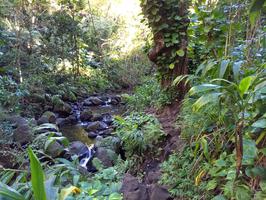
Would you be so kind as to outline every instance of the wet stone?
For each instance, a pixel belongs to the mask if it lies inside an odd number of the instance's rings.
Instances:
[[[97,133],[90,131],[92,132],[88,132],[88,137],[91,138],[96,138],[97,137]]]

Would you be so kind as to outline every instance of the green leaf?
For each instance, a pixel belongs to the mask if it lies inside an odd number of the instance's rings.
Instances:
[[[193,87],[189,90],[189,95],[194,95],[200,93],[209,91],[214,90],[221,88],[223,87],[218,85],[212,84],[200,84],[202,85],[198,85]]]
[[[2,197],[7,200],[25,200],[25,198],[19,193],[18,192],[7,185],[4,184],[0,182],[0,195],[0,199],[2,199],[1,197]]]
[[[169,69],[174,69],[175,65],[176,64],[172,63],[169,65]]]
[[[213,180],[209,181],[207,185],[207,190],[211,190],[215,189],[217,185],[217,182],[214,178]]]
[[[28,148],[28,152],[30,160],[31,178],[32,188],[33,186],[34,199],[37,200],[46,200],[46,195],[44,181],[44,173],[40,163],[37,157],[34,153],[30,147]]]
[[[252,127],[258,128],[262,128],[262,129],[266,128],[266,119],[260,119],[258,120],[252,124]]]
[[[211,200],[226,200],[226,198],[222,195],[218,195],[216,196]]]
[[[185,54],[184,50],[181,49],[177,51],[176,54],[181,57],[183,57]]]
[[[237,82],[239,79],[239,78],[241,66],[243,62],[241,61],[237,61],[239,62],[234,62],[233,67],[233,72],[234,78]]]
[[[219,77],[220,78],[224,78],[225,73],[229,65],[230,60],[222,60],[220,68]]]
[[[205,156],[209,161],[210,159],[208,147],[208,143],[207,140],[203,137],[201,139],[201,146],[203,150],[203,152]]]
[[[109,196],[109,200],[122,200],[123,198],[121,194],[116,193],[113,193]]]
[[[255,141],[253,140],[248,139],[244,139],[243,142],[243,165],[251,165],[253,164],[258,152]]]
[[[54,183],[56,178],[56,176],[52,175],[54,176],[51,176],[47,181],[46,179],[45,186],[46,191],[47,199],[52,200],[56,200],[57,198],[58,193],[59,189],[58,187],[54,187]]]
[[[157,14],[158,10],[157,8],[153,8],[151,11],[152,14],[155,15]]]
[[[251,192],[249,188],[247,187],[249,186],[242,185],[240,187],[239,185],[236,189],[236,200],[245,200],[252,199],[251,194]]]
[[[241,80],[239,86],[240,96],[243,97],[243,95],[247,92],[251,85],[255,77],[253,76],[248,76]]]
[[[197,112],[198,111],[204,106],[209,103],[214,102],[218,102],[219,96],[221,96],[222,93],[215,92],[213,93],[207,94],[200,97],[193,105],[193,111]]]
[[[266,180],[261,180],[260,183],[260,187],[262,191],[266,192]]]
[[[172,84],[173,86],[181,84],[180,83],[180,82],[187,78],[189,78],[190,75],[181,75],[177,77],[176,77],[173,82]]]
[[[214,65],[215,67],[217,63],[215,61],[211,60],[208,61],[208,62],[204,67],[202,71],[202,75],[201,76],[203,77],[207,75],[207,71],[208,73],[212,68],[213,70]]]
[[[155,22],[159,22],[161,20],[161,16],[158,15],[155,20]]]

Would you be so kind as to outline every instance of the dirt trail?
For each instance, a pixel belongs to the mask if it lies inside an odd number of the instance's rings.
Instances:
[[[156,156],[154,157],[147,156],[145,162],[144,160],[143,169],[144,173],[145,171],[144,179],[143,179],[146,184],[150,184],[157,183],[159,179],[161,173],[160,170],[160,164],[166,160],[170,154],[171,154],[176,151],[178,151],[182,149],[184,145],[184,143],[180,138],[180,130],[176,125],[176,121],[180,108],[180,102],[176,102],[159,110],[153,109],[148,109],[147,113],[155,115],[161,124],[164,132],[166,135],[165,139],[159,144],[157,148],[162,151]]]

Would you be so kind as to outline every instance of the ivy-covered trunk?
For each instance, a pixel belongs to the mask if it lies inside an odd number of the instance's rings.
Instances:
[[[189,1],[185,0],[141,0],[141,4],[144,15],[147,18],[148,26],[151,27],[154,37],[154,47],[150,51],[148,55],[150,60],[156,64],[160,77],[161,83],[164,88],[169,88],[172,82],[177,76],[182,75],[187,73],[188,69],[187,44],[188,45],[187,29],[189,24],[188,13],[188,9]],[[180,84],[178,90],[182,97],[186,90],[184,84]]]

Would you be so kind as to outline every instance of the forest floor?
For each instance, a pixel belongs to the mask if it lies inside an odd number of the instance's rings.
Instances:
[[[165,134],[165,139],[160,142],[157,149],[161,152],[154,157],[147,155],[146,156],[144,163],[142,167],[145,175],[143,180],[147,184],[153,184],[158,182],[161,174],[160,169],[160,164],[164,162],[168,157],[168,156],[174,152],[177,152],[182,150],[184,146],[184,142],[180,138],[180,128],[176,124],[176,120],[179,113],[180,107],[180,102],[177,101],[160,109],[150,108],[146,112],[155,116],[159,121]]]

